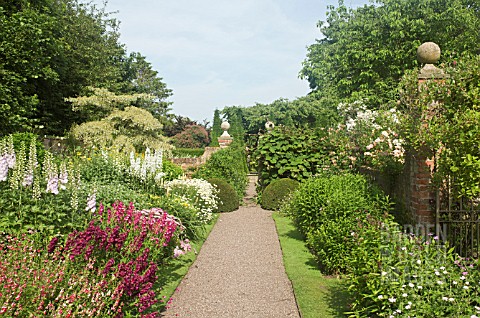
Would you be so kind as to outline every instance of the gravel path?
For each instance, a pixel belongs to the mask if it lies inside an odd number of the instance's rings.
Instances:
[[[300,317],[290,282],[287,277],[283,266],[281,250],[274,222],[269,211],[264,210],[254,205],[251,201],[254,193],[254,184],[251,179],[247,191],[246,204],[234,212],[221,214],[217,222],[201,250],[196,260],[174,294],[170,307],[163,313],[162,317],[223,318],[237,317],[248,318],[252,317],[267,318]]]

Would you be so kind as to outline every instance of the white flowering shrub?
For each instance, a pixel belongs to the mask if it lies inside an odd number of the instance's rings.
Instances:
[[[148,147],[143,156],[135,156],[134,152],[130,152],[130,157],[128,171],[129,174],[144,183],[151,182],[153,181],[154,183],[161,184],[165,175],[162,170],[163,168],[163,150],[156,150],[152,153]]]
[[[404,162],[405,151],[403,146],[405,142],[399,136],[398,131],[400,123],[399,116],[399,112],[394,108],[386,110],[371,110],[361,101],[356,101],[352,103],[342,103],[338,105],[337,109],[340,115],[344,118],[345,122],[344,128],[351,139],[358,149],[359,163],[371,167],[392,173],[398,173],[401,169]]]
[[[164,186],[167,192],[167,195],[172,195],[177,196],[190,203],[198,209],[198,214],[199,218],[202,222],[207,223],[212,219],[214,210],[216,210],[218,202],[217,192],[218,190],[211,184],[205,180],[201,179],[176,179],[171,181],[165,182]]]

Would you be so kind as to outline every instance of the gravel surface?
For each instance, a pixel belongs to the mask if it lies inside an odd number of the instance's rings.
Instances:
[[[247,203],[235,212],[221,214],[217,222],[201,250],[196,260],[172,297],[172,302],[162,317],[191,317],[195,318],[236,317],[248,318],[252,317],[265,318],[300,317],[291,285],[286,275],[283,264],[281,250],[274,222],[269,211],[264,210],[254,205],[251,200],[254,189],[253,181],[250,181],[246,197]]]

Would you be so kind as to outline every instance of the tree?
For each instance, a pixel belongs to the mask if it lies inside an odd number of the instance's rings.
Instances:
[[[167,149],[171,147],[167,144],[167,140],[162,134],[162,123],[146,110],[136,107],[130,105],[141,100],[146,100],[154,98],[150,95],[144,94],[122,95],[117,95],[105,89],[93,88],[89,88],[94,94],[87,96],[82,96],[74,98],[68,98],[67,101],[71,103],[73,110],[84,114],[88,121],[79,125],[74,125],[71,131],[72,137],[84,145],[91,147],[105,147],[116,146],[119,150],[130,151],[143,151],[147,148],[158,149]]]
[[[123,74],[120,92],[127,94],[148,94],[154,97],[152,99],[139,101],[136,106],[147,110],[152,113],[153,116],[160,120],[165,121],[170,110],[171,102],[167,102],[166,99],[172,95],[172,90],[168,89],[166,85],[158,75],[157,71],[153,70],[151,64],[146,61],[146,57],[137,52],[133,52],[127,58],[123,66]]]
[[[204,127],[199,125],[187,125],[184,130],[180,133],[172,137],[173,144],[177,147],[184,148],[202,148],[208,145],[209,140],[208,133]]]
[[[71,133],[73,138],[87,147],[97,147],[101,148],[114,146],[117,150],[127,152],[135,151],[142,152],[147,148],[154,149],[171,149],[171,145],[168,144],[166,138],[162,136],[162,124],[146,110],[132,106],[122,110],[118,109],[113,111],[110,115],[103,119],[96,121],[87,122],[72,128]]]
[[[300,74],[301,77],[308,80],[311,88],[321,96],[334,94],[340,98],[367,99],[374,107],[397,97],[397,83],[405,71],[416,66],[416,49],[422,42],[433,41],[440,45],[446,58],[455,52],[469,51],[478,54],[480,19],[477,6],[472,6],[469,0],[376,0],[375,3],[354,9],[348,9],[340,0],[337,9],[330,5],[326,23],[320,21],[318,25],[325,38],[310,46]]]
[[[138,103],[142,101],[147,101],[154,99],[155,97],[147,94],[117,95],[104,88],[86,87],[90,91],[90,95],[71,98],[65,98],[67,102],[71,103],[73,111],[81,113],[85,121],[90,121],[99,120],[105,117],[115,110],[124,110],[127,106]]]
[[[338,123],[338,118],[335,107],[338,102],[334,103],[326,102],[325,99],[332,100],[332,97],[318,98],[314,95],[310,95],[291,101],[281,98],[269,104],[258,104],[248,107],[241,107],[235,106],[225,107],[222,111],[228,119],[236,113],[242,120],[243,127],[246,133],[253,135],[265,130],[265,123],[270,120],[276,125],[282,125],[290,127],[329,127]]]
[[[125,46],[119,42],[118,21],[103,9],[90,4],[81,3],[77,0],[20,0],[18,1],[0,1],[0,124],[4,133],[20,130],[33,130],[37,127],[44,126],[42,133],[55,134],[63,134],[74,123],[82,123],[88,119],[83,112],[74,112],[65,98],[85,95],[89,86],[107,89],[114,93],[133,94],[148,93],[156,97],[147,101],[139,100],[137,106],[142,107],[161,117],[168,111],[168,103],[164,100],[172,94],[139,52],[126,57]]]
[[[3,133],[7,134],[19,130],[27,130],[38,122],[31,115],[35,113],[40,102],[37,87],[38,81],[53,81],[58,80],[56,74],[51,65],[51,51],[56,49],[56,44],[52,37],[52,30],[55,23],[53,18],[29,8],[17,12],[14,5],[7,7],[11,11],[6,11],[0,6],[0,124]]]
[[[199,124],[195,121],[190,119],[190,118],[179,115],[173,115],[173,116],[165,125],[163,129],[165,136],[170,137],[174,136],[180,133],[185,130],[186,127],[190,125],[197,125]]]
[[[222,123],[220,116],[220,112],[217,108],[214,112],[213,124],[210,133],[210,140],[211,138],[210,146],[219,146],[218,141],[218,137],[220,137],[223,131],[221,127],[221,123]]]

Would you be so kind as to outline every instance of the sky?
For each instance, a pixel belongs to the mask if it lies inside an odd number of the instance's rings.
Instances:
[[[187,0],[108,0],[106,12],[114,12],[113,17],[120,21],[120,42],[125,44],[128,52],[141,52],[174,94],[167,100],[173,102],[172,113],[201,122],[205,119],[212,123],[215,108],[220,110],[227,106],[251,106],[257,103],[268,104],[279,98],[293,99],[306,95],[309,91],[308,82],[298,76],[307,53],[307,47],[322,37],[317,22],[326,20],[327,5],[338,5],[338,0],[205,0],[201,1]],[[345,5],[351,7],[366,4],[369,0],[344,0]],[[103,0],[94,0],[93,3],[101,4]]]

